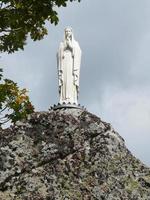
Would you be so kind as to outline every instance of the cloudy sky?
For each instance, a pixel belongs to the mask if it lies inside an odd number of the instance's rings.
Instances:
[[[80,103],[86,107],[91,112],[96,114],[103,120],[111,123],[114,128],[125,139],[127,147],[131,150],[133,154],[145,163],[150,166],[150,77],[150,0],[82,0],[81,3],[74,2],[69,4],[67,8],[59,9],[60,22],[58,26],[47,24],[49,31],[48,35],[43,41],[33,42],[29,39],[24,51],[20,51],[12,55],[2,54],[1,63],[4,69],[4,73],[6,77],[18,82],[19,86],[28,88],[30,97],[37,111],[47,110],[50,106],[58,102],[57,81],[56,58],[56,54],[59,44],[63,37],[63,31],[66,26],[72,26],[76,40],[79,41],[82,51],[82,60],[80,86]]]

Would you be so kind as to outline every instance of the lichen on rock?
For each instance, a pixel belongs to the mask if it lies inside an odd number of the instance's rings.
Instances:
[[[4,130],[0,130],[0,200],[87,200],[146,200],[150,199],[150,169],[133,156],[130,151],[126,148],[124,140],[112,127],[109,123],[104,122],[98,117],[84,110],[82,109],[65,109],[51,110],[48,112],[36,112],[29,116],[28,120],[22,121],[8,129]]]

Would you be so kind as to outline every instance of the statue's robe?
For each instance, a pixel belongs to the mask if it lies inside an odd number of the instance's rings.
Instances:
[[[57,56],[58,65],[58,69],[59,89],[60,99],[59,103],[61,104],[64,103],[68,104],[69,103],[73,104],[77,104],[79,88],[80,67],[81,59],[81,50],[78,43],[74,40],[72,40],[72,45],[73,49],[72,50],[68,47],[67,46],[65,41],[60,43],[60,45],[59,50]]]

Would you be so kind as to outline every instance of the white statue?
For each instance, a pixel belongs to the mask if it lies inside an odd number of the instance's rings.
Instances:
[[[77,103],[79,91],[79,80],[80,72],[81,54],[81,50],[77,41],[75,41],[72,30],[73,29],[68,27],[68,28],[65,29],[65,33],[63,42],[61,42],[57,56],[58,73],[59,87],[59,96],[60,98],[59,103],[61,104],[65,103],[66,104],[70,103],[73,104],[77,104],[75,105],[79,104]]]

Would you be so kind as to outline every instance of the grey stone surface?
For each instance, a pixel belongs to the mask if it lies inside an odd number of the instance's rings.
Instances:
[[[133,156],[130,151],[126,148],[123,138],[113,129],[111,125],[103,121],[96,116],[84,110],[78,109],[61,109],[48,112],[38,112],[33,114],[25,121],[19,122],[14,126],[9,129],[4,130],[0,130],[0,200],[150,200],[150,169]]]

